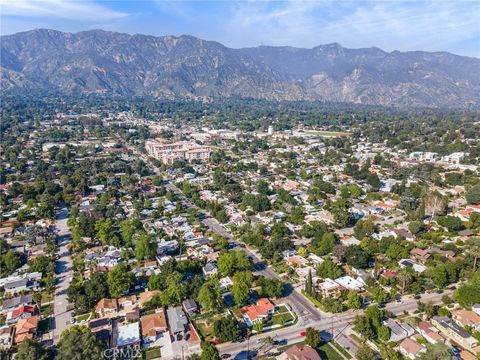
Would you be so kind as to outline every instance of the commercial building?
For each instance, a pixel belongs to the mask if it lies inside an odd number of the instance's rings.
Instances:
[[[145,146],[149,155],[167,164],[170,164],[178,160],[190,161],[195,160],[199,160],[203,161],[208,159],[210,157],[211,151],[208,146],[200,145],[190,142],[162,143],[155,141],[147,141]]]

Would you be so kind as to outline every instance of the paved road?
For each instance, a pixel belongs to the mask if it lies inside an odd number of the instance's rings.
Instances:
[[[275,331],[268,332],[252,337],[249,342],[249,349],[253,352],[262,347],[262,338],[271,337],[276,341],[280,342],[282,346],[299,342],[304,338],[300,336],[300,332],[305,330],[306,327],[313,327],[319,330],[324,338],[328,339],[332,339],[332,328],[333,330],[333,338],[336,340],[343,330],[351,324],[355,316],[363,313],[363,310],[351,310],[326,318],[311,322],[307,325],[302,326],[298,325],[285,328]],[[421,299],[417,300],[410,297],[406,298],[402,303],[393,303],[387,304],[386,309],[397,315],[403,314],[406,311],[411,312],[417,309],[417,301],[440,303],[443,295],[451,293],[451,291],[446,291],[441,294],[424,294]],[[237,343],[228,343],[217,345],[221,354],[230,354],[235,359],[247,359],[247,342]]]
[[[67,247],[71,239],[71,235],[67,226],[68,210],[66,207],[60,209],[57,215],[56,223],[57,235],[58,257],[55,265],[56,279],[56,284],[54,304],[54,325],[53,338],[54,344],[57,344],[61,334],[63,331],[71,326],[72,311],[68,310],[71,306],[67,298],[67,291],[73,275],[72,266],[72,260],[69,254]]]
[[[250,256],[254,264],[254,268],[256,273],[262,276],[280,279],[277,273],[266,264],[260,257],[260,255],[236,241],[229,230],[214,218],[213,218],[205,211],[199,208],[184,196],[180,189],[170,182],[165,185],[167,189],[175,193],[186,207],[194,207],[197,211],[205,216],[204,220],[202,221],[210,230],[219,234],[226,238],[231,243],[235,244],[235,249],[245,251],[249,257]],[[288,295],[286,295],[283,299],[291,305],[299,317],[299,321],[300,323],[320,320],[323,313],[318,309],[307,299],[301,294],[294,290],[292,286],[287,286]]]

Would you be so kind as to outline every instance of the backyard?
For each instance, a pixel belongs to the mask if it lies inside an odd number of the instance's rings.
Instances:
[[[214,334],[213,325],[216,321],[229,315],[225,312],[213,314],[211,312],[198,316],[193,320],[195,327],[204,341],[212,341],[214,338]]]

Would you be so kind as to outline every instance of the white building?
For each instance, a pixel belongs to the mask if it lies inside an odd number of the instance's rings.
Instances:
[[[207,146],[200,145],[190,142],[162,143],[150,140],[146,142],[145,146],[149,155],[165,163],[170,164],[177,160],[184,160],[188,161],[197,160],[205,160],[209,158],[211,153],[210,148]]]

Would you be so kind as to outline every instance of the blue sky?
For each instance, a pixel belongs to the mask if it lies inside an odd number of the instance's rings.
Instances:
[[[38,28],[48,28],[72,32],[97,28],[134,34],[139,33],[154,35],[173,35],[190,34],[204,39],[218,41],[229,47],[245,47],[261,45],[287,45],[301,47],[312,47],[322,44],[337,42],[344,46],[354,48],[375,46],[388,51],[401,50],[449,51],[457,54],[480,57],[480,1],[431,0],[427,1],[329,1],[325,0],[311,1],[298,0],[280,1],[218,1],[111,0],[0,0],[1,32],[7,34]]]

